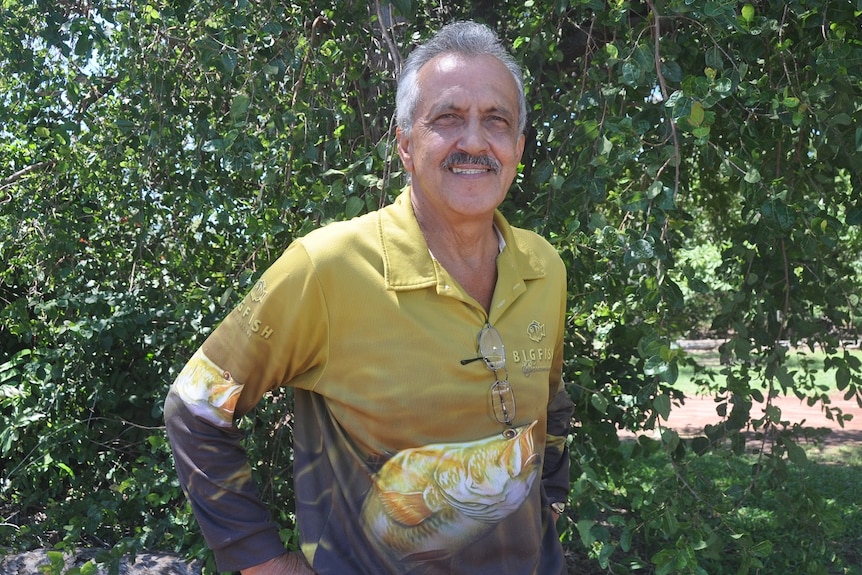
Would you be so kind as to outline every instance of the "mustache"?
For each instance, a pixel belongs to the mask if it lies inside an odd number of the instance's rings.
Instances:
[[[441,168],[447,169],[456,164],[464,164],[477,165],[490,168],[496,173],[500,171],[500,165],[498,161],[491,157],[486,155],[474,156],[465,152],[452,152],[441,164]]]

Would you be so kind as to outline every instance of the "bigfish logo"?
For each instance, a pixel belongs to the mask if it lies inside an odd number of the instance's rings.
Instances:
[[[545,337],[545,325],[534,320],[528,325],[527,332],[529,339],[536,343],[541,342]]]
[[[232,379],[230,373],[223,370],[198,350],[183,368],[173,384],[174,389],[192,413],[218,426],[225,427],[232,425],[234,411],[243,386]]]
[[[426,561],[448,556],[481,537],[497,523],[520,507],[527,496],[538,474],[538,456],[535,452],[532,435],[535,422],[517,429],[516,435],[509,440],[499,435],[475,442],[452,444],[436,444],[402,451],[389,460],[373,478],[373,486],[363,506],[362,518],[371,539],[384,551],[403,561]]]
[[[267,294],[266,285],[263,280],[258,280],[249,295],[250,300],[256,303],[261,302],[265,298]]]

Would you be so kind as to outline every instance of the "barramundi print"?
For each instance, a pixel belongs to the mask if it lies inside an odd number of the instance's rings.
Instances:
[[[505,517],[517,510],[526,499],[539,472],[539,457],[535,452],[532,433],[537,421],[516,429],[516,434],[510,438],[499,435],[469,443],[437,444],[404,450],[388,460],[373,478],[373,485],[363,507],[362,519],[371,540],[397,560],[410,562],[440,559],[450,555],[479,538]]]
[[[203,354],[199,349],[186,364],[173,384],[174,389],[191,412],[215,425],[226,427],[232,425],[234,411],[243,386],[234,381],[230,373],[222,369]]]

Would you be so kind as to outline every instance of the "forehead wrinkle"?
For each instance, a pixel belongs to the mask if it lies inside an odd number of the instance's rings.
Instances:
[[[518,85],[507,68],[499,60],[489,57],[466,58],[459,54],[447,54],[431,60],[418,70],[416,76],[417,95],[412,111],[412,123],[426,130],[436,130],[441,117],[450,113],[465,119],[473,118],[485,125],[494,117],[502,118],[493,123],[495,132],[503,129],[502,123],[507,123],[517,135],[521,135],[522,111]],[[451,129],[453,125],[449,123],[445,126]]]

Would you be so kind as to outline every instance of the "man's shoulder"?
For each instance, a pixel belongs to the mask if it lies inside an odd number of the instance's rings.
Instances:
[[[544,277],[546,273],[551,272],[552,276],[565,276],[565,265],[557,250],[547,239],[536,232],[528,229],[511,226],[511,236],[514,241],[513,249],[515,261],[520,262],[519,266],[526,266],[521,269],[525,274],[527,269],[531,269],[541,277]]]
[[[379,245],[379,211],[373,211],[348,220],[331,222],[310,232],[298,240],[310,254],[344,254],[346,250],[352,251],[374,245]]]
[[[512,234],[518,247],[525,251],[530,251],[537,252],[549,255],[558,255],[556,248],[544,237],[536,232],[525,228],[511,226]]]
[[[528,229],[510,225],[512,232],[517,241],[532,244],[536,244],[547,245],[548,247],[552,247],[548,241],[542,236],[536,232]]]

